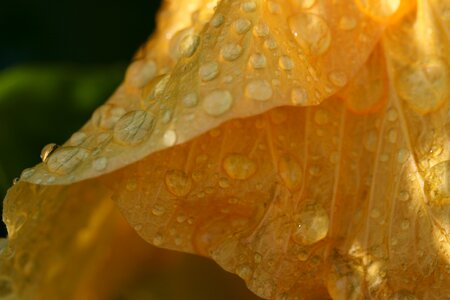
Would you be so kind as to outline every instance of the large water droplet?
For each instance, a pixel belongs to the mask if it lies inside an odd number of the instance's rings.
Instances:
[[[242,34],[248,32],[252,24],[248,19],[240,18],[234,22],[234,27],[237,33]]]
[[[411,108],[420,113],[425,114],[436,110],[447,101],[450,93],[450,84],[447,64],[440,58],[431,58],[425,62],[421,62],[405,67],[398,75],[396,79],[396,84],[398,93],[401,98],[406,101]]]
[[[430,168],[425,178],[425,190],[429,196],[431,201],[436,205],[446,205],[450,204],[450,159],[437,164]]]
[[[331,35],[330,30],[325,20],[318,16],[313,14],[303,13],[295,15],[288,20],[290,29],[296,41],[298,42],[300,46],[309,50],[311,54],[316,55],[320,55],[326,52],[330,46],[331,40]]]
[[[264,101],[268,100],[272,97],[273,93],[272,86],[265,80],[257,79],[249,82],[246,87],[246,94],[249,98],[260,101]]]
[[[192,182],[189,176],[184,172],[180,170],[171,170],[166,173],[165,178],[165,183],[168,191],[174,195],[180,197],[186,196],[190,191],[192,186]]]
[[[265,68],[267,63],[266,58],[263,54],[259,53],[254,53],[256,54],[252,54],[250,58],[250,62],[251,66],[255,69],[260,69]]]
[[[58,147],[58,145],[54,143],[50,143],[43,147],[43,148],[40,155],[42,161],[45,162],[47,161],[49,157]]]
[[[50,171],[56,173],[63,175],[68,174],[81,164],[88,156],[88,151],[84,149],[77,147],[61,147],[52,154],[47,161],[47,166]]]
[[[199,74],[202,80],[205,81],[209,81],[215,78],[219,73],[219,66],[217,62],[209,62],[202,65],[199,70]]]
[[[119,142],[126,145],[135,145],[140,143],[146,139],[149,134],[153,129],[154,123],[154,117],[146,111],[137,110],[129,112],[122,117],[117,123],[114,129],[114,139]]]
[[[234,43],[230,43],[225,45],[224,45],[221,50],[221,54],[224,59],[228,61],[232,61],[237,59],[241,54],[242,52],[242,47],[239,45]]]
[[[225,90],[216,90],[207,95],[204,99],[203,104],[203,108],[208,115],[214,116],[218,116],[228,111],[231,107],[233,100],[233,98],[230,92]]]
[[[295,216],[295,229],[292,237],[294,241],[300,244],[305,245],[310,245],[315,243],[325,238],[328,232],[329,228],[329,220],[328,213],[322,207],[318,206],[314,206],[312,207],[308,207],[300,213]]]
[[[223,161],[223,167],[228,176],[233,179],[241,180],[245,180],[252,176],[256,171],[256,166],[255,162],[246,156],[239,154],[229,154]]]
[[[356,2],[365,12],[373,17],[378,18],[385,18],[395,14],[400,7],[401,3],[401,0],[357,0]]]
[[[300,165],[295,158],[289,155],[283,155],[278,162],[278,171],[281,178],[289,190],[296,190],[301,187],[302,173],[302,169]]]
[[[195,34],[191,34],[186,36],[181,40],[178,51],[179,51],[180,56],[190,57],[194,54],[200,43],[200,37]]]

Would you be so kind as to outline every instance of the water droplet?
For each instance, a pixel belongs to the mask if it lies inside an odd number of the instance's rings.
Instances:
[[[116,124],[114,128],[113,136],[116,141],[122,144],[129,145],[135,145],[140,143],[146,139],[149,134],[153,129],[155,121],[153,116],[149,113],[145,111],[138,110],[129,112],[122,117]]]
[[[357,2],[364,11],[373,17],[378,18],[385,18],[395,14],[400,7],[401,3],[401,0],[382,0],[376,1],[358,0]]]
[[[248,19],[240,18],[234,22],[234,27],[237,33],[242,34],[248,32],[252,24]]]
[[[92,163],[93,168],[97,171],[101,171],[105,170],[107,166],[108,160],[106,157],[103,157],[95,159]]]
[[[180,170],[171,170],[166,173],[165,178],[165,183],[167,188],[169,192],[176,196],[181,197],[186,196],[190,191],[192,186],[192,182],[188,175],[184,172]]]
[[[296,15],[288,19],[290,29],[295,39],[300,46],[309,50],[311,54],[316,55],[320,55],[326,52],[330,46],[331,42],[331,35],[330,30],[326,22],[322,18],[318,16],[313,14],[302,13]]]
[[[83,132],[75,132],[71,137],[69,141],[69,142],[71,146],[80,146],[87,138],[87,134]]]
[[[226,178],[222,177],[224,178],[220,178],[219,181],[219,185],[220,187],[226,189],[224,188],[229,188],[230,186],[230,181]]]
[[[401,224],[401,228],[402,230],[406,230],[409,229],[410,225],[410,221],[406,219],[404,220],[402,220]]]
[[[24,169],[21,174],[20,178],[23,179],[28,179],[35,173],[35,169],[31,168],[26,168],[28,169]]]
[[[410,155],[409,149],[403,148],[399,150],[397,154],[397,161],[400,163],[405,163],[408,159]]]
[[[450,204],[450,159],[437,164],[431,167],[427,173],[425,180],[425,190],[429,196],[430,200],[436,205]]]
[[[205,81],[209,81],[215,78],[216,78],[219,73],[219,66],[217,62],[209,62],[202,65],[199,70],[199,74],[202,80]]]
[[[125,80],[126,83],[136,88],[143,88],[147,84],[156,76],[157,72],[157,68],[156,63],[152,60],[141,59],[133,62],[128,68],[126,73]]]
[[[395,108],[392,108],[388,109],[386,116],[388,121],[389,120],[391,122],[395,122],[398,118],[398,114],[396,109]]]
[[[342,16],[339,22],[339,28],[342,30],[351,30],[355,28],[357,24],[357,21],[352,17],[346,16]]]
[[[198,102],[198,98],[196,93],[194,92],[192,92],[187,94],[182,98],[182,102],[185,107],[190,108],[194,107],[196,106]]]
[[[180,42],[178,51],[180,56],[190,57],[194,54],[198,47],[200,43],[200,37],[195,34],[191,34],[186,36]]]
[[[223,24],[225,19],[223,15],[219,13],[218,13],[211,19],[210,24],[212,26],[217,28]]]
[[[388,134],[388,138],[390,143],[396,143],[398,134],[397,135],[397,130],[393,129],[389,130]]]
[[[278,164],[278,172],[282,180],[289,190],[296,190],[301,187],[302,173],[302,169],[300,165],[295,158],[289,155],[284,155],[279,158]]]
[[[221,54],[224,59],[228,61],[232,61],[237,59],[241,54],[242,52],[242,47],[239,45],[234,43],[230,43],[225,45],[224,45],[221,50]]]
[[[157,204],[153,206],[152,210],[152,214],[156,216],[160,216],[164,215],[165,211],[165,208],[162,206]]]
[[[240,265],[242,266],[238,266],[236,270],[236,274],[243,279],[247,281],[248,280],[250,279],[253,273],[253,272],[250,266],[246,265]]]
[[[340,71],[333,71],[329,73],[329,79],[331,83],[338,87],[342,87],[346,85],[348,80],[346,75],[344,72]]]
[[[376,131],[375,130],[371,130],[365,135],[363,143],[366,150],[370,152],[374,152],[377,150],[378,144],[378,136]]]
[[[295,216],[296,223],[295,224],[296,227],[293,234],[293,240],[298,243],[304,245],[310,245],[315,243],[325,238],[328,232],[329,228],[329,219],[328,214],[322,207],[318,206],[309,207],[304,210],[300,213]]]
[[[255,1],[247,1],[241,4],[241,9],[245,12],[251,12],[255,11],[257,6]]]
[[[50,171],[59,174],[64,175],[69,173],[81,164],[88,156],[88,151],[84,149],[77,147],[73,147],[69,146],[67,147],[63,147],[59,148],[51,155],[47,161],[47,166]]]
[[[370,212],[370,217],[376,219],[380,217],[381,215],[380,210],[376,208],[373,208]]]
[[[293,104],[298,105],[304,105],[307,103],[308,99],[308,94],[306,90],[304,88],[300,87],[295,87],[291,92],[291,100]]]
[[[410,196],[408,192],[406,191],[401,191],[399,194],[399,200],[403,202],[405,202],[409,200],[410,198]]]
[[[153,245],[157,246],[161,246],[163,244],[164,238],[161,234],[156,234],[153,239]]]
[[[98,108],[93,114],[92,118],[92,122],[96,127],[104,129],[112,129],[116,123],[126,112],[123,108],[108,104],[107,104]]]
[[[246,156],[239,154],[229,154],[223,161],[223,167],[228,176],[233,179],[241,180],[245,180],[249,178],[256,173],[256,163]]]
[[[43,148],[41,151],[40,157],[43,162],[45,163],[48,159],[51,154],[54,153],[59,146],[58,145],[54,143],[50,143],[43,147]]]
[[[425,114],[436,110],[447,101],[450,93],[450,83],[448,71],[449,68],[445,62],[438,58],[429,59],[427,62],[420,62],[406,67],[400,72],[396,78],[396,84],[398,93],[400,97],[407,102],[410,107],[419,113]]]
[[[168,130],[164,133],[163,138],[163,144],[168,147],[174,146],[177,140],[177,136],[175,131],[173,130]]]
[[[318,110],[317,110],[314,115],[314,121],[319,125],[324,125],[328,123],[329,121],[329,116],[328,112],[322,109]]]
[[[255,253],[254,256],[254,262],[257,264],[261,263],[262,259],[262,255],[258,253]]]
[[[206,96],[203,102],[203,108],[207,114],[213,116],[217,116],[221,115],[229,110],[230,110],[233,100],[233,98],[230,92],[225,90],[217,90],[212,92]]]
[[[294,67],[294,63],[292,59],[288,56],[284,55],[279,58],[279,65],[281,69],[288,71],[292,70]]]
[[[249,82],[246,87],[246,94],[249,98],[260,101],[264,101],[268,100],[272,97],[273,93],[272,86],[265,80],[257,79]]]
[[[255,53],[251,55],[250,59],[250,63],[254,69],[261,69],[266,67],[267,61],[266,63],[266,58],[263,54],[259,53]]]
[[[267,24],[265,23],[258,23],[254,28],[253,32],[255,36],[260,37],[266,37],[269,35],[270,31],[270,30]]]
[[[267,39],[264,43],[265,47],[268,49],[273,50],[277,48],[277,44],[275,40],[271,38]]]

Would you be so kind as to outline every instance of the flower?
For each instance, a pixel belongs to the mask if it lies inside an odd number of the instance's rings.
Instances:
[[[90,121],[62,146],[47,155],[45,162],[26,171],[7,195],[4,218],[9,230],[9,241],[2,254],[1,262],[10,291],[28,299],[32,295],[50,298],[77,292],[101,268],[102,245],[126,246],[127,228],[115,208],[145,241],[156,246],[210,257],[225,269],[242,277],[252,292],[263,298],[404,299],[438,299],[450,295],[450,251],[449,68],[448,39],[450,6],[440,1],[297,1],[198,1],[167,1],[160,15],[158,31],[139,52],[127,72],[125,80],[108,102],[95,111]],[[114,263],[133,266],[133,259],[129,257]]]

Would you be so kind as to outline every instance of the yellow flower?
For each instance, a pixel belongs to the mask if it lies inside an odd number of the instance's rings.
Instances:
[[[450,2],[434,0],[368,0],[342,1],[322,0],[174,1],[167,0],[159,16],[158,31],[139,52],[127,72],[125,81],[107,103],[96,110],[90,121],[59,148],[47,147],[44,163],[24,171],[21,180],[7,194],[4,217],[9,233],[8,245],[2,249],[0,288],[13,299],[93,299],[113,297],[114,287],[153,266],[147,260],[152,250],[135,238],[127,223],[147,242],[156,246],[206,256],[216,261],[221,267],[242,277],[251,291],[262,298],[285,299],[450,299],[450,156],[449,63]],[[96,285],[103,280],[111,285]]]

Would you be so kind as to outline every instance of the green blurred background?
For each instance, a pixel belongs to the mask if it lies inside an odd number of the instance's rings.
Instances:
[[[22,0],[0,1],[0,198],[3,199],[14,178],[19,176],[22,170],[38,163],[41,148],[46,144],[52,142],[61,144],[75,131],[85,123],[95,108],[107,99],[122,80],[127,65],[140,45],[144,43],[154,29],[155,15],[161,1],[157,0],[136,0],[132,1],[118,0],[80,0],[76,1],[46,0],[42,1]],[[0,236],[6,236],[6,230],[1,221]]]

